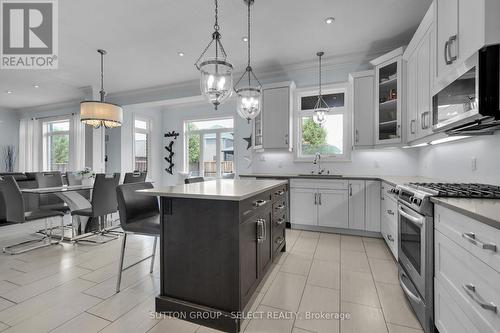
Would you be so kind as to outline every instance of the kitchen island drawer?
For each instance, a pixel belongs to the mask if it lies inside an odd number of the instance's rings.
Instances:
[[[240,212],[240,216],[245,219],[249,217],[263,209],[265,209],[271,205],[272,201],[271,192],[264,192],[244,201],[240,202],[239,206]]]
[[[500,303],[500,274],[444,235],[436,229],[435,234],[435,276],[441,285],[472,322],[479,332],[488,333],[500,333],[500,315],[498,307]]]
[[[282,245],[285,241],[285,228],[284,224],[281,226],[273,229],[273,253],[274,253],[279,250]]]
[[[471,253],[489,266],[500,272],[500,230],[492,227],[446,208],[439,205],[435,205],[435,228],[452,240]]]
[[[287,194],[287,186],[285,185],[281,187],[272,192],[272,198],[273,202],[275,201],[286,200]]]

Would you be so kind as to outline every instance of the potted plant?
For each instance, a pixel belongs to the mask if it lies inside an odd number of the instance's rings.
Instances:
[[[77,172],[82,176],[82,185],[93,185],[93,184],[95,177],[95,172],[94,172],[88,167],[86,167],[82,170]]]

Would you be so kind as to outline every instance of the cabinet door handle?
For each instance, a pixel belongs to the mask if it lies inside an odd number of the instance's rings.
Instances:
[[[279,206],[275,207],[275,210],[281,210],[285,208],[285,205],[284,204],[280,204],[282,205],[277,205]]]
[[[359,132],[356,128],[355,133],[355,142],[358,143],[359,141]]]
[[[262,243],[264,240],[264,231],[265,233],[264,220],[262,219],[258,219],[257,222],[257,241],[258,243]]]
[[[451,62],[448,58],[448,54],[450,53],[449,48],[449,40],[445,42],[444,47],[444,57],[446,65],[448,65],[452,64],[452,60]]]
[[[394,242],[394,239],[392,235],[388,234],[387,233],[387,237],[389,241]]]
[[[276,196],[280,196],[284,194],[286,192],[283,190],[279,190],[276,192],[275,193]]]
[[[462,233],[462,237],[470,242],[476,246],[484,250],[489,250],[493,252],[497,252],[497,247],[495,244],[489,243],[484,243],[478,240],[476,237],[475,233],[469,232],[467,233]]]
[[[320,193],[318,194],[319,198],[319,205],[322,205],[322,194]]]
[[[353,193],[352,184],[349,184],[349,196],[351,196],[352,198]]]
[[[266,204],[267,202],[268,201],[264,200],[260,199],[262,200],[257,200],[253,202],[253,206],[256,207],[260,207]]]
[[[464,284],[462,287],[471,299],[473,299],[477,304],[481,306],[481,308],[497,313],[497,306],[493,303],[484,301],[481,296],[477,294],[475,286],[472,284]]]
[[[285,218],[281,217],[283,218],[279,218],[276,222],[277,225],[280,225],[284,223],[285,222]]]
[[[415,128],[416,120],[411,120],[410,125],[410,130],[411,134],[415,134],[416,132],[415,133]]]
[[[457,60],[457,56],[456,54],[452,56],[451,49],[451,45],[455,43],[457,40],[457,35],[454,35],[449,38],[448,49],[448,54],[450,62],[450,64]],[[456,48],[455,49],[456,51]]]
[[[430,126],[430,111],[426,111],[421,114],[421,128],[424,129],[428,129]]]
[[[314,205],[317,205],[317,193],[315,193],[314,196]]]
[[[387,213],[390,215],[394,216],[395,215],[394,211],[393,211],[389,209],[388,211],[387,209]]]

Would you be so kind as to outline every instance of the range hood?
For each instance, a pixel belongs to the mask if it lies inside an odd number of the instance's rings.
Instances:
[[[500,120],[497,120],[493,117],[484,117],[476,120],[445,131],[446,134],[450,136],[461,135],[471,135],[469,136],[478,135],[492,135],[495,131],[500,130]]]

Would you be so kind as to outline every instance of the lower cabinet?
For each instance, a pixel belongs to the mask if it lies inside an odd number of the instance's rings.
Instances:
[[[325,227],[348,228],[349,214],[349,199],[347,190],[325,190],[323,189],[318,191],[318,198],[317,202],[318,212],[318,225]]]
[[[396,259],[398,258],[398,230],[397,207],[397,201],[391,196],[383,194],[381,199],[381,209],[380,213],[381,215],[380,219],[381,223],[381,233],[389,248]]]
[[[317,189],[299,188],[291,188],[290,193],[290,205],[291,223],[301,225],[318,225],[317,198]]]
[[[365,191],[366,195],[365,208],[365,230],[372,232],[380,232],[381,228],[380,214],[381,204],[381,182],[374,180],[366,180],[366,187]]]
[[[366,230],[365,219],[366,221],[366,213],[365,209],[366,203],[366,187],[365,180],[349,180],[349,196],[348,200],[349,204],[349,222],[348,229]]]

